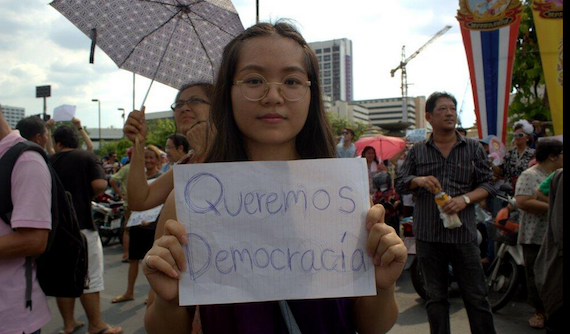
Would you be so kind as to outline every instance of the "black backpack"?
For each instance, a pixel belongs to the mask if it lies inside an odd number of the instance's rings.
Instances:
[[[80,231],[77,218],[70,193],[65,190],[60,180],[50,164],[43,148],[33,142],[27,141],[17,143],[6,152],[0,160],[0,217],[10,226],[10,218],[13,208],[11,200],[11,180],[12,170],[17,160],[24,151],[35,151],[42,155],[46,162],[52,178],[52,227],[48,237],[47,247],[44,253],[35,258],[37,269],[37,277],[40,285],[45,294],[49,296],[77,298],[81,295],[88,282],[87,269],[87,242],[84,235]],[[26,257],[26,306],[31,308],[32,264],[33,258]]]

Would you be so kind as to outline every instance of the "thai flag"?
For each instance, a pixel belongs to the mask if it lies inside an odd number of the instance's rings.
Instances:
[[[506,131],[509,102],[509,97],[511,90],[511,83],[515,52],[515,48],[520,24],[520,18],[510,25],[491,31],[483,31],[469,30],[461,26],[469,66],[478,125],[479,137],[484,138],[489,135],[495,135],[506,143]]]

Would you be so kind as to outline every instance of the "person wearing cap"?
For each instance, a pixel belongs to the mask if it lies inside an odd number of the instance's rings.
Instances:
[[[337,158],[354,158],[356,155],[356,145],[352,142],[355,136],[355,134],[353,130],[349,128],[343,128],[341,139],[339,143],[336,147],[336,154]]]
[[[541,122],[542,121],[537,120],[533,120],[532,123],[533,128],[534,126],[533,137],[533,141],[530,146],[531,148],[536,149],[536,144],[540,138],[546,137],[546,134]]]

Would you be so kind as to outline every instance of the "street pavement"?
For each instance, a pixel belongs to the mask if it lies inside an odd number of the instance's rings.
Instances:
[[[128,264],[121,262],[122,248],[118,243],[104,248],[105,258],[105,289],[100,295],[101,310],[104,321],[112,325],[121,326],[126,334],[146,334],[143,321],[146,308],[144,302],[149,290],[148,284],[140,269],[135,288],[135,300],[117,304],[112,304],[111,299],[123,293],[126,289]],[[414,291],[408,270],[406,270],[398,281],[396,293],[400,313],[397,323],[389,333],[394,334],[418,334],[429,333],[429,326],[425,309],[425,303]],[[527,319],[532,316],[533,311],[524,301],[522,297],[518,297],[495,315],[495,324],[498,334],[537,334],[546,332],[531,329],[528,325]],[[453,334],[470,334],[469,323],[457,286],[452,285],[450,303],[451,326]],[[42,334],[57,334],[64,326],[56,304],[55,298],[49,297],[48,302],[52,315],[52,319],[42,330]],[[78,321],[88,321],[78,299],[75,308]],[[81,334],[87,333],[87,326],[75,333]]]

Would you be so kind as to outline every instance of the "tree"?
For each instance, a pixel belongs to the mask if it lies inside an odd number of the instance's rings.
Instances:
[[[158,120],[148,121],[148,132],[147,139],[145,144],[147,145],[151,144],[157,146],[164,147],[169,135],[176,133],[176,126],[174,120],[170,119],[162,119]],[[119,140],[109,141],[102,142],[102,148],[97,151],[98,156],[108,155],[110,152],[114,152],[121,157],[126,155],[126,150],[132,146],[132,142],[125,137]]]
[[[148,121],[148,126],[147,145],[150,144],[157,145],[164,148],[168,136],[172,134],[176,133],[176,127],[175,123],[173,119],[160,119],[158,120]]]
[[[125,137],[119,140],[107,141],[103,142],[100,149],[96,152],[100,156],[110,155],[111,152],[115,152],[118,157],[122,157],[126,156],[126,152],[128,148],[132,147],[132,142]]]
[[[514,99],[511,104],[509,110],[509,117],[512,122],[522,119],[547,121],[551,119],[547,96],[543,69],[540,55],[537,35],[533,17],[531,0],[523,0],[523,11],[516,48],[516,54],[513,73],[512,85],[516,92]]]
[[[369,125],[358,121],[354,122],[349,121],[348,118],[341,118],[337,115],[332,113],[327,113],[328,118],[333,130],[333,135],[340,136],[343,129],[348,127],[352,129],[355,133],[354,141],[358,140],[366,131],[368,129]]]

